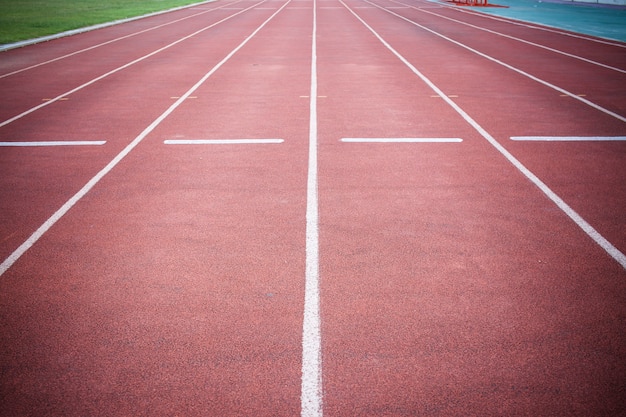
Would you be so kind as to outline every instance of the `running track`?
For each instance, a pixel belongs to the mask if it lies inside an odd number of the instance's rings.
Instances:
[[[354,416],[626,416],[626,141],[626,45],[476,14],[472,11],[420,0],[224,0],[3,53],[0,58],[0,259],[0,414],[4,416]]]

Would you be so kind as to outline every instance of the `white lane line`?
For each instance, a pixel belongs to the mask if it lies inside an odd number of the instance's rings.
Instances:
[[[446,40],[486,59],[511,70],[519,74],[535,81],[545,86],[577,100],[585,104],[617,119],[626,123],[626,117],[612,111],[571,92],[520,69],[479,51],[461,42],[457,41],[434,30],[428,28],[401,15],[377,5],[367,0],[364,1],[377,7],[377,8],[395,16],[434,35]]]
[[[42,108],[58,101],[109,76],[114,74],[172,47],[207,30],[216,26],[265,2],[267,0],[262,0],[245,9],[231,15],[221,20],[177,40],[148,54],[103,74],[89,81],[55,97],[45,101],[38,105],[27,110],[0,123],[0,128],[17,120]]]
[[[23,243],[7,258],[0,265],[0,277],[30,248],[105,176],[137,146],[149,134],[169,116],[173,112],[211,76],[228,61],[282,10],[292,0],[288,0],[283,6],[274,13],[258,27],[224,58],[209,71],[180,98],[146,128],[110,162],[99,172],[46,221]]]
[[[220,145],[243,144],[277,144],[285,142],[283,139],[188,139],[190,140],[184,139],[178,140],[173,139],[169,140],[165,140],[163,144],[172,145]]]
[[[43,147],[66,146],[93,146],[104,145],[107,141],[31,141],[27,142],[0,142],[0,147]]]
[[[355,12],[351,9],[341,0],[339,0],[381,43],[413,72],[417,76],[445,101],[469,124],[527,178],[534,184],[593,240],[601,247],[616,261],[626,270],[626,255],[618,249],[606,239],[533,173],[527,168],[505,148],[467,113],[452,100],[444,94],[444,92],[414,66],[385,40]]]
[[[319,417],[323,416],[322,395],[322,381],[321,332],[319,274],[318,186],[317,141],[318,130],[317,121],[317,45],[316,41],[317,33],[317,1],[313,0],[313,22],[311,51],[310,113],[307,188],[306,229],[305,292],[303,322],[302,347],[301,417]]]
[[[342,138],[340,142],[353,143],[458,143],[464,141],[460,138]]]
[[[516,141],[626,141],[626,136],[591,136],[587,137],[583,136],[515,136],[510,138],[511,140]]]

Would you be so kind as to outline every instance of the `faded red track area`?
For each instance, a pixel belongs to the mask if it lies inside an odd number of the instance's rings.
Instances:
[[[436,3],[414,0],[238,0],[212,3],[3,53],[0,57],[0,231],[0,415],[7,416],[159,415],[448,416],[587,416],[626,415],[626,141],[626,67],[626,45],[490,18]],[[31,146],[53,141],[67,146]]]

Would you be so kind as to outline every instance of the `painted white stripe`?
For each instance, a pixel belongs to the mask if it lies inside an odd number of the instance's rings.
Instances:
[[[305,288],[302,346],[301,416],[304,417],[321,417],[323,413],[322,399],[321,342],[319,271],[318,205],[317,122],[317,45],[316,41],[317,33],[317,1],[313,0],[313,20],[311,56],[310,112],[308,169],[307,180],[306,233]]]
[[[387,42],[355,12],[351,9],[341,0],[339,0],[381,43],[416,75],[455,110],[458,114],[495,148],[515,167],[527,178],[534,184],[593,240],[601,247],[616,261],[626,270],[626,255],[619,250],[597,231],[544,183],[509,152],[492,136],[480,125],[451,99],[428,78],[423,74]]]
[[[457,143],[462,142],[462,138],[342,138],[340,142],[353,143]]]
[[[165,140],[163,144],[172,145],[217,145],[244,144],[277,144],[285,142],[283,139],[213,139],[179,140],[173,140]]]
[[[0,142],[0,147],[43,147],[66,146],[93,146],[104,145],[107,141],[34,141],[30,142]]]
[[[0,277],[31,247],[54,225],[106,175],[136,147],[149,134],[159,125],[191,95],[211,76],[228,61],[282,10],[291,1],[289,0],[266,20],[225,57],[208,72],[194,85],[146,128],[110,162],[73,196],[45,222],[23,243],[6,259],[0,265]]]
[[[626,141],[626,136],[591,136],[587,137],[583,136],[515,136],[510,138],[511,140],[518,141]]]

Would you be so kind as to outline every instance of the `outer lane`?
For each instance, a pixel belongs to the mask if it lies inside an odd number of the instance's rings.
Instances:
[[[124,66],[155,52],[163,48],[176,47],[176,43],[183,39],[207,28],[230,16],[240,14],[243,7],[239,2],[234,2],[235,10],[226,7],[229,3],[219,6],[215,5],[212,10],[200,11],[183,10],[175,12],[166,20],[165,15],[145,19],[92,32],[88,32],[78,36],[51,41],[52,45],[39,45],[3,52],[2,67],[4,76],[0,80],[0,87],[4,93],[12,97],[11,101],[2,103],[0,110],[1,122],[41,104],[44,99],[54,98],[113,71],[122,70]],[[58,43],[62,49],[56,49]],[[50,51],[54,51],[54,55],[50,56]],[[253,3],[246,2],[247,7]]]
[[[240,25],[219,25],[174,47],[97,82],[71,95],[67,101],[58,101],[0,128],[1,140],[12,141],[80,140],[106,140],[107,144],[96,149],[72,148],[73,147],[28,149],[4,148],[0,154],[2,174],[0,181],[3,196],[0,226],[3,230],[4,240],[0,252],[5,258],[56,210],[166,109],[197,80],[249,34],[249,26],[262,21],[269,11],[259,11],[236,16]],[[41,87],[37,71],[29,71],[21,76],[35,76],[35,81],[23,83],[23,88],[31,95],[49,95],[49,91],[36,91]],[[110,58],[117,66],[120,62],[128,62],[136,56],[122,60],[123,52],[132,52],[123,47]],[[109,56],[97,58],[100,63],[109,61]],[[33,104],[33,97],[27,100],[29,107]],[[65,65],[76,66],[71,59]],[[241,12],[230,10],[230,14]],[[78,85],[74,80],[71,87]]]
[[[574,144],[568,143],[513,143],[509,138],[513,136],[625,136],[626,123],[548,87],[418,28],[425,38],[437,43],[438,48],[422,49],[418,40],[410,41],[408,36],[397,36],[396,31],[388,29],[394,24],[410,24],[390,14],[384,26],[374,26],[414,65],[448,94],[483,127],[550,186],[569,204],[624,253],[626,249],[623,209],[626,198],[626,173],[622,165],[626,142]],[[573,92],[584,91],[585,99],[623,115],[623,109],[626,104],[621,93],[626,75],[601,68],[591,71],[592,65],[555,54],[549,57],[549,61],[533,59],[537,54],[529,50],[519,54],[514,42],[467,27],[452,25],[442,30],[443,34],[458,31],[454,36],[457,40],[480,38],[467,43],[489,45],[502,44],[496,57],[507,64],[516,66],[517,55],[526,57],[522,70],[545,81],[543,74],[554,74],[547,80],[562,88],[572,88]],[[363,16],[377,15],[372,9],[362,9]],[[506,45],[517,52],[506,57]],[[586,41],[568,37],[572,43]],[[480,52],[488,54],[488,50],[480,48]],[[453,64],[447,57],[454,55]],[[572,172],[577,179],[572,182]]]
[[[514,39],[499,36],[492,32],[480,30],[489,28],[492,22],[487,20],[480,25],[463,25],[460,19],[450,20],[439,18],[433,18],[433,14],[425,13],[419,9],[407,8],[405,9],[386,9],[395,15],[404,17],[409,21],[427,28],[464,46],[468,52],[474,50],[489,57],[495,61],[500,61],[520,71],[525,72],[546,82],[566,90],[574,94],[584,94],[587,99],[623,116],[626,110],[619,86],[623,85],[626,75],[626,60],[623,48],[615,46],[597,45],[604,53],[604,58],[598,59],[599,63],[607,63],[622,72],[577,59],[573,56],[580,56],[584,58],[586,54],[579,52],[566,56],[555,52],[566,48],[573,43],[588,45],[585,41],[578,40],[574,41],[566,36],[551,34],[551,50],[520,42]],[[471,16],[461,15],[464,20],[471,20]],[[465,70],[461,68],[459,72],[460,77],[464,75]],[[479,78],[481,74],[473,73],[472,76]],[[394,6],[396,2],[390,2],[386,5]],[[515,50],[515,54],[510,53]]]
[[[211,2],[201,5],[178,9],[180,10],[134,20],[125,24],[119,24],[91,31],[87,31],[77,35],[64,37],[45,42],[35,43],[26,47],[14,48],[3,52],[4,59],[0,62],[1,76],[5,77],[14,72],[20,72],[45,65],[51,61],[56,61],[74,57],[88,50],[96,49],[101,47],[132,38],[139,35],[166,27],[191,19],[209,14],[216,10],[231,7],[236,7],[238,0],[216,4]]]
[[[624,269],[605,253],[499,153],[437,98],[352,16],[336,2],[322,2],[320,8],[320,93],[329,95],[320,102],[320,198],[325,405],[326,415],[603,415],[624,412],[621,392],[624,387],[626,345],[622,336],[626,285]],[[526,162],[533,151],[507,141],[514,131],[544,127],[555,133],[584,131],[621,132],[622,125],[575,102],[563,107],[561,98],[545,88],[374,9],[359,7],[363,2],[348,2],[370,25],[440,87],[503,144]],[[560,192],[572,187],[584,190],[593,179],[602,199],[569,198],[619,244],[623,241],[623,157],[610,152],[621,144],[577,144],[576,150],[605,148],[588,159],[595,170],[573,173],[566,161],[577,154],[561,143],[558,149],[530,166]],[[338,142],[341,137],[401,136],[463,137],[462,144],[350,144]],[[544,173],[550,169],[570,181],[562,185]],[[601,222],[607,214],[618,226]],[[462,37],[464,27],[450,27]],[[599,174],[610,163],[618,164]]]
[[[308,101],[300,97],[309,91],[311,7],[284,9],[187,100],[123,160],[2,277],[0,301],[3,369],[2,387],[5,415],[293,415],[298,413],[300,372],[304,220]],[[164,56],[161,64],[136,68],[75,98],[79,109],[106,92],[117,97],[113,107],[142,94],[129,104],[142,119],[116,133],[112,147],[126,146],[130,131],[143,128],[142,120],[154,118],[137,104],[153,101],[157,112],[197,81],[200,62],[205,73],[222,52],[234,46],[286,2],[270,2],[223,30]],[[168,146],[162,141],[173,138],[234,138],[256,136],[285,138],[285,144],[204,147]],[[83,182],[98,161],[90,159],[76,182]],[[51,207],[41,195],[42,213]],[[140,80],[151,79],[151,89],[141,85]]]
[[[436,4],[419,1],[411,2],[392,0],[392,6],[406,6],[419,9],[423,13],[433,16],[438,16],[458,21],[504,35],[495,38],[511,37],[546,47],[555,49],[565,53],[581,56],[591,60],[598,61],[608,65],[624,68],[624,62],[623,51],[626,46],[622,42],[596,38],[530,23],[513,21],[482,13],[467,8],[450,6],[444,3]],[[385,5],[389,2],[375,3]]]

